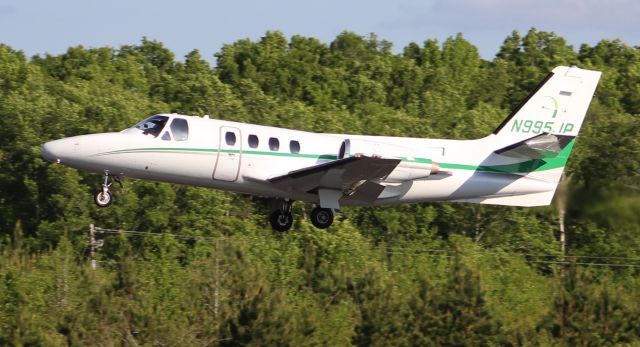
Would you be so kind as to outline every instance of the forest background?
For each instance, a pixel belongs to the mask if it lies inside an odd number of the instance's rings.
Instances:
[[[259,41],[242,40],[221,47],[213,67],[194,50],[180,61],[159,42],[144,38],[139,45],[96,48],[70,47],[65,54],[27,57],[21,52],[0,44],[0,345],[328,345],[332,346],[523,345],[640,345],[640,115],[640,49],[612,39],[574,49],[554,33],[532,29],[524,35],[514,31],[506,39],[493,60],[485,61],[462,35],[407,46],[397,55],[386,40],[344,32],[328,44],[313,38],[268,32]],[[526,94],[556,65],[572,65],[604,72],[566,171],[563,198],[548,207],[520,208],[445,203],[413,204],[376,208],[346,208],[329,230],[314,229],[305,217],[311,206],[296,202],[294,229],[284,235],[272,232],[266,219],[272,206],[270,200],[207,189],[133,180],[115,187],[115,202],[108,210],[95,207],[91,195],[100,185],[100,177],[43,161],[39,148],[45,141],[81,134],[121,130],[154,113],[174,112],[312,131],[420,137],[470,139],[488,135]],[[88,228],[93,222],[100,242],[95,271],[89,264]],[[562,213],[567,238],[564,252],[558,240]]]

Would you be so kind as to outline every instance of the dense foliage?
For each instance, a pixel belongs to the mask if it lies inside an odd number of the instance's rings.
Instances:
[[[513,31],[492,61],[482,60],[476,48],[459,34],[440,43],[433,40],[410,44],[395,55],[389,42],[345,32],[328,44],[312,38],[269,32],[259,41],[241,40],[221,48],[214,68],[194,50],[180,62],[161,43],[144,39],[139,45],[116,48],[70,48],[63,55],[26,58],[22,52],[0,44],[0,345],[327,345],[331,346],[546,345],[576,346],[638,345],[640,341],[640,136],[640,49],[614,39],[576,50],[555,34],[531,29],[525,36]],[[39,155],[42,142],[85,133],[122,130],[150,114],[169,111],[314,131],[426,137],[473,138],[488,135],[541,78],[557,65],[575,65],[604,72],[567,170],[566,218],[568,266],[558,243],[559,222],[556,206],[529,209],[443,203],[345,209],[329,230],[314,229],[305,217],[310,207],[297,202],[295,227],[284,236],[272,232],[265,218],[272,207],[268,200],[198,188],[131,180],[115,188],[116,203],[107,210],[93,206],[91,194],[101,182],[97,176],[45,162]],[[103,242],[96,271],[87,262],[87,230],[90,223],[114,230],[96,234]]]

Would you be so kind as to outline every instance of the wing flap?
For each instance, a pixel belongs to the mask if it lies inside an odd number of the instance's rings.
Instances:
[[[380,195],[385,188],[385,186],[374,182],[368,181],[357,187],[354,191],[349,197],[350,199],[359,201],[364,202],[369,204],[374,202]]]
[[[357,156],[332,161],[289,172],[290,173],[272,178],[267,180],[284,190],[292,190],[304,192],[311,192],[321,189],[339,190],[346,195],[356,195],[358,200],[369,201],[375,200],[385,187],[372,181],[382,179],[391,173],[401,161],[400,159],[377,158],[365,156]]]

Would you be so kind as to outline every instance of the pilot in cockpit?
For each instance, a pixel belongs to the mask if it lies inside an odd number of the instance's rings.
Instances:
[[[140,122],[130,129],[135,129],[142,130],[142,134],[151,135],[156,138],[163,132],[161,139],[167,141],[175,140],[176,141],[184,141],[188,140],[189,131],[188,122],[186,119],[174,117],[169,127],[164,128],[170,119],[168,116],[160,115],[154,115]]]

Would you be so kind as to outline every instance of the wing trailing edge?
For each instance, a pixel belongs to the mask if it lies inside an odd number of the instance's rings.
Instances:
[[[293,171],[286,174],[268,179],[271,183],[284,190],[318,194],[320,198],[321,207],[337,208],[339,199],[343,196],[349,196],[354,199],[369,203],[375,201],[385,188],[377,182],[390,174],[402,160],[398,159],[393,159],[364,156],[355,156],[323,163]]]

